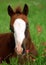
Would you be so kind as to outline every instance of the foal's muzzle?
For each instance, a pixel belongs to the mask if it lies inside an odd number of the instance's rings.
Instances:
[[[18,54],[16,55],[21,55],[23,51],[23,49],[21,45],[19,44],[17,44],[17,45],[14,50],[16,50],[14,51]]]
[[[25,48],[23,44],[21,46],[19,45],[16,47],[14,49],[17,54],[17,55],[21,55],[25,53]]]

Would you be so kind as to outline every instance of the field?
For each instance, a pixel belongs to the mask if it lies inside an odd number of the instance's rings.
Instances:
[[[3,33],[11,32],[10,31],[9,27],[10,29],[9,25],[10,27],[10,18],[7,12],[7,9],[8,5],[11,5],[13,9],[18,6],[21,6],[22,10],[23,9],[25,2],[27,4],[29,8],[28,19],[30,32],[31,38],[35,45],[38,51],[39,56],[37,57],[36,61],[31,64],[30,63],[24,64],[27,65],[46,65],[46,0],[0,0],[0,34]],[[19,65],[14,61],[12,59],[12,61],[11,65]],[[4,62],[0,65],[7,65],[9,65]],[[15,60],[15,59],[14,58],[14,60]]]

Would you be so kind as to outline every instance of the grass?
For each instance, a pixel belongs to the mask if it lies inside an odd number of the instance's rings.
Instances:
[[[35,62],[31,63],[33,64],[28,63],[25,65],[29,64],[27,65],[46,65],[46,56],[45,57],[40,56],[44,53],[46,55],[46,51],[45,53],[44,50],[46,47],[46,46],[41,44],[46,43],[46,0],[0,0],[0,33],[3,33],[10,32],[9,28],[10,22],[10,17],[8,16],[7,9],[8,5],[11,5],[13,9],[14,8],[17,6],[21,6],[23,10],[23,7],[26,2],[27,3],[29,8],[28,18],[29,24],[30,33],[32,40],[36,46],[36,47],[38,51],[39,55]],[[40,26],[42,30],[41,32],[38,32],[37,26]],[[15,65],[15,62],[16,64],[17,65],[18,65],[14,60],[16,59],[13,59],[12,62],[14,62],[10,65]],[[2,64],[3,65],[9,65],[4,62]]]

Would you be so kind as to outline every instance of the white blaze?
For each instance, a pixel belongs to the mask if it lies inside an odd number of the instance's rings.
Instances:
[[[23,41],[25,37],[25,34],[26,24],[24,20],[20,18],[19,18],[15,20],[13,25],[14,29],[14,35],[15,39],[16,47],[19,45],[21,46]]]

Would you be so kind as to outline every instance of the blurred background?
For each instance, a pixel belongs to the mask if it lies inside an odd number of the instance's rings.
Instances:
[[[46,55],[45,51],[46,53],[46,0],[0,0],[0,34],[3,33],[11,32],[10,31],[9,27],[10,29],[10,18],[8,14],[7,9],[8,5],[12,5],[10,6],[14,9],[18,6],[20,6],[22,9],[22,11],[25,3],[28,5],[29,9],[28,17],[29,27],[31,38],[34,43],[35,44],[39,54],[44,54],[45,52],[45,56]]]

